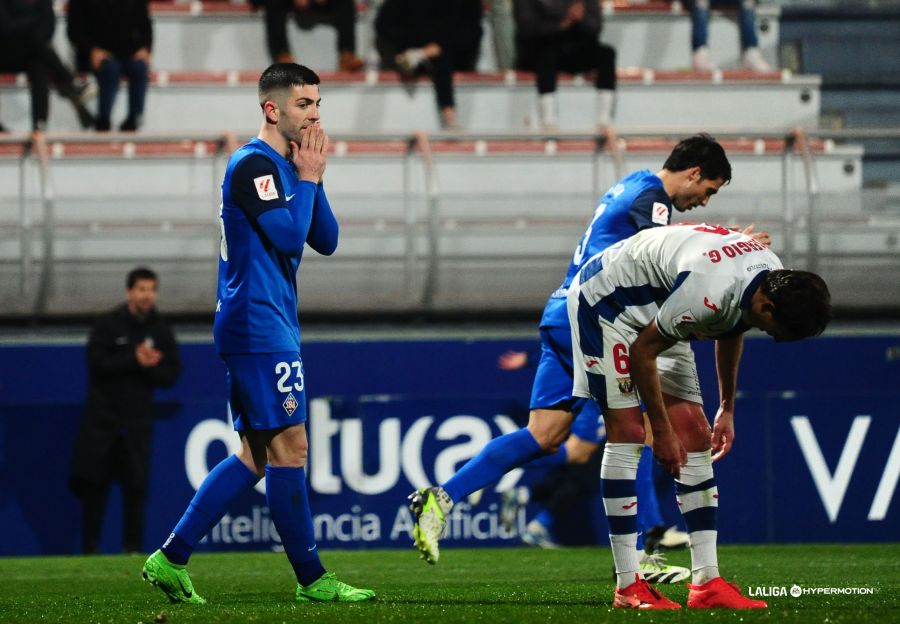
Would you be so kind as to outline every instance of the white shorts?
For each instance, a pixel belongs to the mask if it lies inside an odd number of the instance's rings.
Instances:
[[[572,330],[574,379],[573,396],[591,397],[602,407],[625,408],[640,406],[640,400],[630,375],[630,348],[639,334],[634,329],[618,322],[611,323],[592,314],[580,314],[570,308],[570,322]],[[694,356],[688,342],[680,341],[661,353],[657,360],[657,366],[662,393],[693,402],[703,404]]]

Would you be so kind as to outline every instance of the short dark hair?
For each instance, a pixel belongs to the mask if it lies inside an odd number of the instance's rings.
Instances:
[[[772,301],[774,306],[773,317],[794,339],[800,339],[820,335],[832,318],[832,312],[828,287],[819,275],[807,271],[782,269],[768,272],[761,286],[761,292]]]
[[[158,284],[159,280],[157,274],[149,268],[141,266],[133,269],[128,273],[126,281],[126,286],[128,290],[131,290],[139,280],[151,280]]]
[[[265,104],[266,100],[271,99],[272,91],[287,90],[294,86],[315,85],[320,84],[320,78],[314,71],[305,66],[294,63],[274,63],[264,70],[258,82],[258,93],[261,107]]]
[[[723,148],[713,137],[705,133],[700,133],[682,140],[677,144],[665,162],[663,168],[676,173],[699,165],[702,178],[709,180],[723,179],[726,184],[731,180],[731,166]]]

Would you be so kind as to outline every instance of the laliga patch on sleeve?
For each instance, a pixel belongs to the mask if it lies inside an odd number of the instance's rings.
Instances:
[[[266,201],[278,198],[278,192],[274,180],[273,175],[269,174],[261,177],[254,178],[254,184],[258,195],[260,199]]]
[[[651,222],[661,225],[668,225],[669,219],[669,209],[664,203],[658,202],[654,202],[652,208]]]

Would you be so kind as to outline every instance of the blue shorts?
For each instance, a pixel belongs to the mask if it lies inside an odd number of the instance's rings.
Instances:
[[[541,345],[541,354],[532,388],[530,409],[565,409],[574,413],[575,419],[571,428],[571,433],[586,441],[597,443],[606,435],[602,433],[602,420],[599,407],[593,400],[573,396],[573,369],[571,333],[568,327],[541,327],[540,331]]]
[[[277,429],[307,422],[307,412],[305,386],[302,363],[299,352],[282,352],[280,353],[228,355],[222,356],[226,369],[229,398],[235,431],[242,431],[246,429],[261,430]]]

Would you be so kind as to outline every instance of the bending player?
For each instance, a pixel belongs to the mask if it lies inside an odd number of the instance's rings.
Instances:
[[[831,317],[830,296],[826,285],[817,274],[783,269],[780,260],[768,248],[744,234],[716,226],[679,225],[641,232],[589,259],[573,280],[567,299],[576,368],[573,395],[597,401],[603,411],[608,437],[601,468],[601,484],[617,578],[613,607],[652,609],[681,608],[651,588],[641,575],[635,550],[637,534],[635,478],[646,430],[639,402],[643,402],[653,435],[653,454],[676,478],[676,493],[690,536],[692,575],[687,606],[693,608],[766,608],[766,602],[743,597],[736,586],[720,578],[716,550],[718,493],[711,464],[729,452],[734,440],[734,409],[737,375],[745,331],[755,326],[779,341],[797,340],[822,333]],[[720,404],[711,430],[705,417],[690,339],[715,339]]]
[[[521,509],[531,502],[537,502],[546,507],[529,522],[520,536],[525,544],[546,548],[559,547],[554,540],[554,525],[572,509],[595,494],[599,488],[599,470],[606,433],[596,404],[588,400],[574,419],[569,436],[558,452],[546,455],[528,463],[524,467],[547,466],[554,468],[548,475],[536,483],[514,487],[503,492],[500,513],[501,524],[508,530],[512,530]],[[690,569],[667,564],[661,551],[688,546],[688,535],[674,527],[668,527],[663,523],[653,477],[652,449],[645,447],[638,472],[637,490],[638,506],[638,525],[643,538],[640,568],[649,583],[678,583],[690,576]],[[529,353],[510,351],[500,357],[499,366],[506,371],[523,367],[529,363]]]
[[[298,602],[366,601],[374,598],[374,591],[350,587],[325,570],[319,559],[303,466],[307,459],[306,398],[297,309],[296,275],[305,243],[324,256],[334,253],[338,240],[338,226],[322,185],[329,139],[320,125],[319,77],[309,68],[291,63],[270,65],[260,76],[258,94],[265,120],[257,137],[231,155],[223,181],[222,231],[214,337],[217,351],[224,361],[235,428],[241,440],[241,451],[219,463],[208,475],[164,545],[147,559],[143,569],[144,578],[164,591],[172,602],[205,603],[195,591],[185,567],[196,545],[224,515],[230,502],[265,476],[267,504],[297,579],[295,596]]]
[[[596,423],[600,414],[592,403],[572,395],[573,360],[570,329],[565,307],[567,288],[586,259],[643,229],[667,225],[674,209],[681,212],[706,205],[714,194],[731,179],[731,166],[721,145],[708,135],[702,134],[679,141],[658,173],[642,170],[626,176],[601,198],[592,220],[575,251],[562,285],[549,297],[540,324],[541,356],[532,389],[528,427],[494,439],[440,487],[423,488],[410,496],[416,523],[413,530],[416,547],[427,562],[434,564],[439,560],[439,541],[446,517],[455,502],[496,481],[505,473],[547,453],[554,453],[559,463],[566,463],[566,440],[574,417],[586,409],[585,417]],[[590,449],[580,447],[579,454],[587,457]]]

